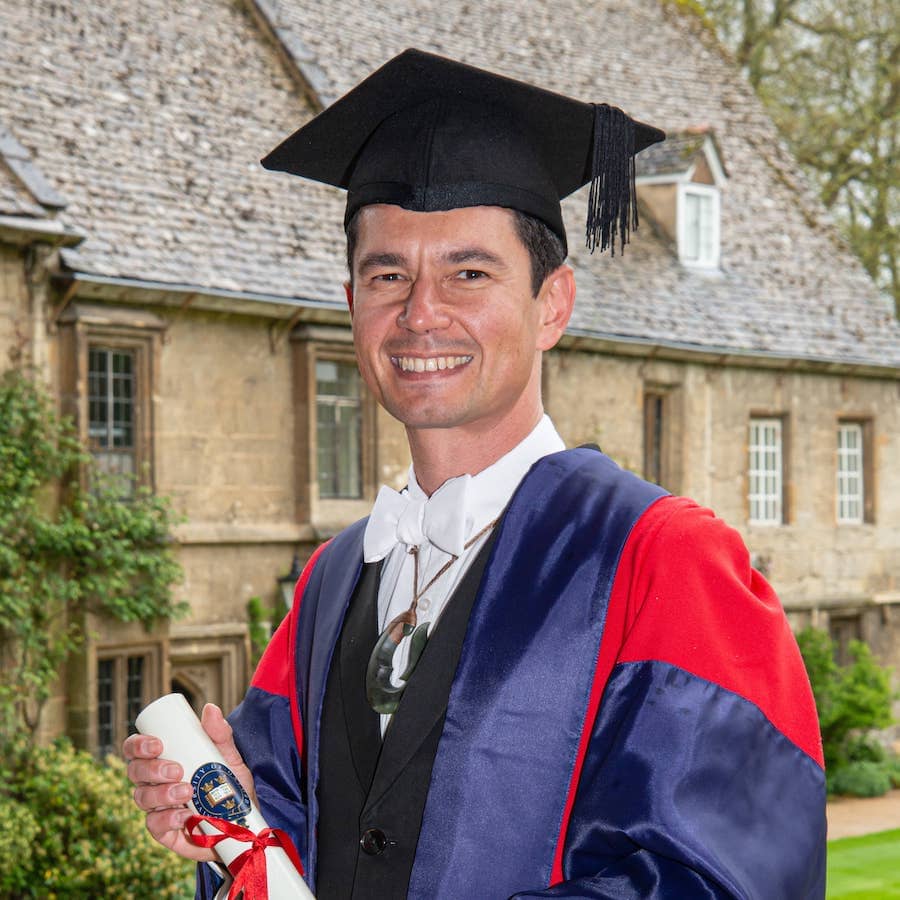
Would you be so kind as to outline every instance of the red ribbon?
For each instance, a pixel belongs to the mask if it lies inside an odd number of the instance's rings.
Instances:
[[[252,845],[227,866],[234,879],[228,894],[228,900],[236,900],[243,890],[243,900],[263,900],[268,897],[265,851],[267,847],[282,847],[299,873],[303,875],[303,867],[295,847],[287,833],[280,829],[265,828],[257,834],[245,827],[227,821],[206,816],[193,815],[184,823],[189,838],[196,846],[212,848],[225,839],[231,839]],[[197,830],[201,822],[209,822],[220,833],[209,835]]]

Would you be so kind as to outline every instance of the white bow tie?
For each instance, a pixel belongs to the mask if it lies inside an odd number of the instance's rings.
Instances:
[[[466,535],[466,493],[472,476],[464,475],[446,481],[430,498],[414,499],[407,493],[401,494],[386,486],[381,487],[367,524],[364,536],[364,558],[366,562],[378,561],[388,555],[397,543],[418,547],[427,541],[444,552],[458,557],[463,553]]]

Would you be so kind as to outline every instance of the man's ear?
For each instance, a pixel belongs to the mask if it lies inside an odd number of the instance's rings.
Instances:
[[[349,310],[352,319],[353,311],[353,287],[351,282],[347,281],[343,285]]]
[[[548,275],[541,288],[537,300],[542,306],[541,330],[538,341],[538,350],[549,350],[557,343],[563,334],[573,312],[576,290],[574,273],[570,266],[562,265]]]

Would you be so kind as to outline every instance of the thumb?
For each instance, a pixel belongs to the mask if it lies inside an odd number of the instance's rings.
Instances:
[[[258,806],[254,785],[253,777],[236,746],[233,735],[233,729],[226,719],[220,707],[211,703],[206,703],[201,713],[201,723],[204,729],[217,748],[226,764],[232,771],[247,791],[253,803]]]

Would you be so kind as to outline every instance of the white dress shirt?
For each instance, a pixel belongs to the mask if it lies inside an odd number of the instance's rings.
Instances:
[[[501,515],[522,479],[534,463],[542,457],[566,448],[548,416],[544,415],[529,435],[496,462],[476,475],[463,475],[449,480],[429,498],[419,486],[412,465],[409,471],[408,486],[398,495],[389,488],[382,488],[366,530],[363,556],[367,563],[384,559],[378,597],[378,627],[381,632],[392,619],[410,608],[414,595],[413,585],[415,564],[411,548],[418,546],[418,591],[422,589],[449,561],[450,566],[420,598],[417,607],[417,624],[430,623],[429,636],[433,633],[446,603],[474,558],[488,539],[490,529],[466,548],[462,546]],[[404,638],[394,655],[394,674],[404,672],[407,663],[410,639]],[[391,717],[381,715],[381,725],[383,734]]]

